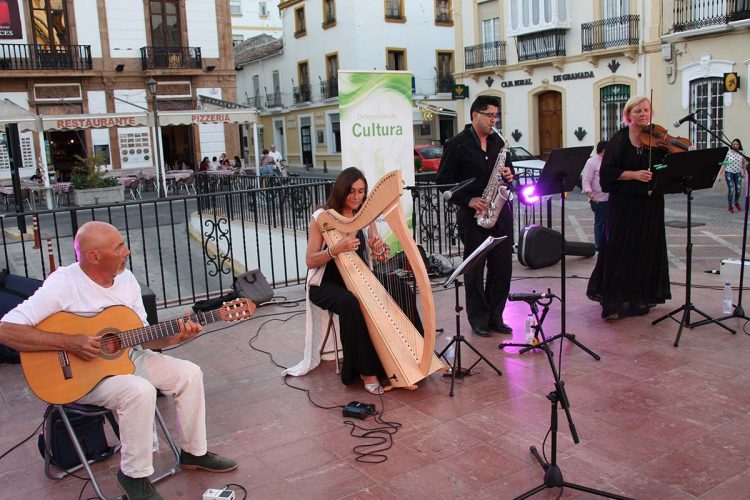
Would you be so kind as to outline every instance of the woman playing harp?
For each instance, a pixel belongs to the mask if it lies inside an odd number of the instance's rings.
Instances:
[[[355,168],[348,168],[338,176],[324,210],[316,211],[310,227],[306,258],[308,266],[308,306],[305,354],[302,362],[287,370],[284,374],[303,375],[318,365],[324,319],[316,310],[325,309],[339,315],[344,360],[341,376],[343,384],[350,384],[361,377],[368,391],[379,394],[386,380],[393,386],[413,388],[418,381],[444,366],[434,355],[434,308],[426,272],[414,274],[424,292],[420,298],[426,308],[429,336],[423,341],[420,326],[411,321],[414,311],[402,311],[394,297],[393,289],[378,282],[372,271],[371,257],[380,263],[379,267],[383,274],[389,275],[388,250],[378,233],[373,220],[382,212],[401,243],[409,237],[400,207],[401,181],[397,173],[388,174],[373,188],[373,196],[366,202],[367,182],[362,172]],[[405,243],[405,253],[419,256],[412,240]]]
[[[321,230],[315,219],[324,210],[318,210],[314,215],[309,227],[306,260],[308,271],[307,285],[308,289],[308,331],[314,327],[312,315],[316,313],[310,305],[338,314],[343,355],[341,382],[347,385],[361,379],[367,391],[376,394],[383,394],[381,382],[386,380],[385,373],[368,334],[367,326],[359,305],[357,297],[348,290],[333,260],[341,253],[354,250],[366,263],[372,257],[383,262],[388,256],[388,249],[379,236],[374,223],[354,234],[348,235],[330,248],[325,244]],[[337,178],[323,209],[332,209],[346,217],[353,217],[367,197],[367,182],[361,171],[352,167],[342,171]],[[298,366],[287,371],[293,375],[302,375],[315,366],[302,367]],[[317,353],[305,352],[305,359],[310,355],[317,357]],[[318,359],[308,364],[317,365]],[[311,347],[306,344],[306,351]]]

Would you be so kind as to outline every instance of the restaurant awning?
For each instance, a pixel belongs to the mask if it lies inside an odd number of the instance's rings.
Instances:
[[[15,123],[19,125],[19,130],[23,131],[30,130],[36,130],[36,116],[30,111],[20,106],[6,98],[0,99],[0,126],[2,126]]]
[[[130,113],[86,114],[77,114],[53,116],[40,115],[43,131],[111,128],[153,126],[153,114],[143,111]],[[254,123],[258,120],[255,110],[245,109],[228,109],[226,110],[194,110],[166,111],[158,113],[160,126],[169,126],[199,124],[243,123]],[[0,111],[2,117],[0,123],[18,123],[21,131],[38,131],[34,115],[8,100],[2,100]],[[12,112],[16,118],[10,118]],[[9,112],[5,112],[6,106]]]

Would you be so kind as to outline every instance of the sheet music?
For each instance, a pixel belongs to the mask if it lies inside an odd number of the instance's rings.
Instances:
[[[495,245],[507,238],[507,236],[495,237],[490,236],[478,246],[455,270],[445,283],[443,283],[443,287],[448,287],[459,276],[463,273],[464,269],[476,260],[482,254]]]

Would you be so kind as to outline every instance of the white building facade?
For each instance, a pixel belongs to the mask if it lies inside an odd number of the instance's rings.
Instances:
[[[259,103],[263,127],[259,150],[275,144],[291,165],[326,166],[336,169],[341,167],[337,76],[338,70],[406,70],[413,74],[412,88],[415,105],[415,143],[437,142],[453,137],[457,128],[455,114],[457,103],[451,97],[455,60],[452,0],[390,0],[374,2],[370,0],[325,0],[321,1],[287,0],[279,4],[283,29],[282,43],[273,51],[259,51],[256,57],[238,62],[238,95],[245,95]],[[252,156],[253,148],[250,143],[245,150]]]
[[[231,19],[232,40],[234,45],[243,41],[261,34],[266,34],[278,38],[282,35],[280,12],[278,8],[279,0],[229,0],[229,4]]]

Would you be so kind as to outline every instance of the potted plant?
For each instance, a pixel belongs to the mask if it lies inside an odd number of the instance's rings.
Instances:
[[[106,171],[104,167],[106,159],[103,153],[83,157],[76,155],[76,160],[71,179],[71,184],[74,189],[75,203],[80,206],[124,202],[124,188],[115,178],[105,177]]]

